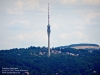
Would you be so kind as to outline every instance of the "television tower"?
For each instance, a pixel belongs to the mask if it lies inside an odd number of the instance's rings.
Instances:
[[[50,30],[49,17],[49,2],[48,5],[48,23],[47,28],[48,40],[48,57],[50,57],[50,34],[51,30]]]

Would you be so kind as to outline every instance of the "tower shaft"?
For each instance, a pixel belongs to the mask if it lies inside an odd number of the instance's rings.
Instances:
[[[48,57],[50,57],[50,36],[48,34]]]

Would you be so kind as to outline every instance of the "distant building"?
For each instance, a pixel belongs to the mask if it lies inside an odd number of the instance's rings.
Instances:
[[[100,46],[96,44],[72,44],[67,47],[78,49],[100,49]]]
[[[30,73],[29,72],[25,72],[24,75],[29,75]]]
[[[39,52],[39,55],[43,55],[43,53],[41,52]]]

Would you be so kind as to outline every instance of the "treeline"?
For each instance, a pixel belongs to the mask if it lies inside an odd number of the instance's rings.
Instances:
[[[0,53],[0,67],[1,73],[0,75],[13,75],[11,74],[6,74],[2,73],[2,67],[7,68],[18,68],[18,70],[24,70],[19,72],[21,73],[17,74],[12,74],[15,75],[24,75],[25,73],[24,69],[25,70],[29,70],[27,72],[31,73],[29,74],[32,75],[100,75],[100,50],[77,50],[70,48],[61,49],[59,48],[53,48],[50,50],[57,51],[61,51],[61,53],[57,54],[53,54],[53,52],[49,58],[47,56],[47,48],[45,47],[36,47],[32,46],[28,48],[22,48],[18,49],[18,48],[7,50],[1,50]],[[46,54],[42,55],[37,54],[40,52],[46,52]],[[75,54],[78,54],[78,56],[73,55]]]

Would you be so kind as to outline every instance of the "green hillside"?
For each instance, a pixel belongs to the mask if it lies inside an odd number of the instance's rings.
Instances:
[[[29,75],[100,75],[100,50],[94,50],[90,51],[86,50],[77,50],[69,48],[62,49],[58,49],[54,48],[51,50],[51,58],[50,56],[48,59],[47,54],[47,48],[43,47],[42,48],[38,47],[32,47],[32,46],[30,47],[25,49],[25,48],[5,50],[0,50],[0,67],[1,73],[0,75],[28,75],[25,72],[29,72],[30,73]],[[53,51],[55,51],[55,53],[52,52]]]

